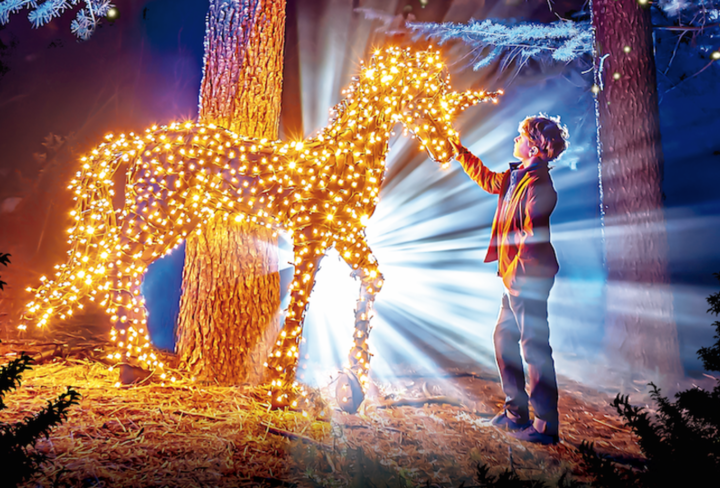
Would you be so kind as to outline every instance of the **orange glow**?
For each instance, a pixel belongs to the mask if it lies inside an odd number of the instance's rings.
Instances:
[[[215,217],[249,221],[291,233],[294,239],[295,271],[284,327],[265,365],[272,373],[272,391],[269,395],[283,406],[295,402],[293,391],[304,317],[320,258],[334,246],[361,282],[362,311],[356,314],[354,345],[349,354],[349,367],[366,387],[371,357],[366,343],[372,302],[384,280],[365,238],[365,226],[376,207],[385,172],[385,161],[391,129],[399,123],[412,133],[433,160],[445,165],[453,158],[448,139],[457,134],[450,123],[460,111],[481,101],[495,101],[501,92],[452,92],[438,52],[391,48],[376,53],[334,109],[337,117],[316,137],[290,143],[245,138],[220,127],[189,122],[148,129],[142,134],[107,135],[106,140],[80,161],[80,168],[68,188],[75,194],[74,224],[68,231],[69,259],[34,291],[34,299],[28,305],[21,329],[27,322],[46,327],[52,319],[64,319],[87,300],[98,301],[111,317],[113,350],[108,359],[135,362],[149,369],[162,368],[148,339],[145,307],[139,289],[143,274],[149,264],[181,243],[192,232],[202,233],[203,225]],[[124,208],[113,209],[114,185],[112,177],[123,164],[127,166]]]

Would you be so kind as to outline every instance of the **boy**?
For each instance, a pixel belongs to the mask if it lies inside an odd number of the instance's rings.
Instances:
[[[492,226],[491,238],[485,262],[498,261],[498,274],[503,280],[504,290],[501,309],[493,336],[497,363],[506,400],[503,411],[492,419],[491,424],[511,431],[513,436],[521,440],[545,444],[556,444],[559,438],[558,392],[552,352],[549,342],[547,300],[559,267],[550,239],[549,219],[557,201],[557,195],[550,177],[548,163],[560,156],[567,147],[568,130],[560,124],[559,119],[541,114],[525,118],[519,125],[519,136],[515,138],[514,154],[521,162],[510,164],[510,170],[498,173],[489,170],[457,140],[450,141],[458,160],[467,174],[487,192],[499,195],[499,201]],[[528,367],[529,387],[525,392],[525,379],[520,352],[521,350]],[[528,400],[536,413],[534,421],[530,422]]]

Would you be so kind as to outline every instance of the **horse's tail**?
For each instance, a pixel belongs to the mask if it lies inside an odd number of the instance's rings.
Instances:
[[[34,299],[28,304],[19,328],[24,329],[33,322],[37,327],[46,327],[54,317],[65,319],[77,309],[82,309],[87,299],[94,300],[98,294],[109,295],[114,287],[110,272],[119,249],[120,230],[117,221],[123,217],[117,214],[113,205],[113,177],[120,167],[141,154],[144,144],[141,138],[126,139],[124,135],[113,138],[110,134],[105,141],[80,161],[81,167],[68,188],[74,193],[75,207],[70,213],[75,222],[68,231],[70,246],[65,264],[56,265],[54,276],[41,278],[42,283],[34,292]]]

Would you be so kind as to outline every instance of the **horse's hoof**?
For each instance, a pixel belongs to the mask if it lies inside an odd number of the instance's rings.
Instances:
[[[336,399],[341,409],[347,413],[354,414],[362,403],[364,399],[364,393],[357,377],[350,369],[346,369],[338,376],[336,391]]]
[[[119,375],[120,383],[124,385],[134,384],[139,382],[150,376],[151,372],[139,367],[134,366],[127,364],[121,364],[119,367]]]

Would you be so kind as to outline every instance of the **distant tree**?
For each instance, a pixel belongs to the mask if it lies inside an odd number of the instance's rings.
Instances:
[[[676,375],[682,374],[676,326],[673,316],[672,300],[668,290],[667,239],[663,209],[662,186],[664,160],[661,145],[656,71],[650,12],[635,0],[592,0],[592,21],[595,33],[595,50],[596,84],[599,88],[596,99],[598,150],[601,160],[601,211],[604,215],[607,280],[605,326],[609,355],[621,358],[633,369],[655,370],[661,374]]]
[[[44,0],[5,0],[0,3],[0,23],[5,24],[9,23],[9,16],[26,8],[32,11],[28,15],[29,20],[35,28],[39,27],[62,15],[65,11],[81,3],[85,6],[79,10],[71,24],[72,33],[83,40],[88,40],[99,24],[101,18],[105,17],[112,19],[117,16],[117,11],[109,0]]]

